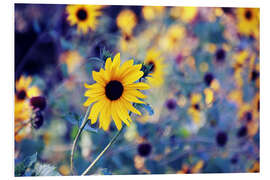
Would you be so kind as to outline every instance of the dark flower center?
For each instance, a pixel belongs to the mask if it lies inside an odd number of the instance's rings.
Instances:
[[[205,82],[207,86],[211,86],[210,85],[214,78],[212,74],[210,73],[206,73],[208,74],[205,74],[204,78],[204,82]]]
[[[237,135],[239,138],[242,137],[246,136],[247,132],[247,127],[246,126],[242,126],[241,129],[240,127],[237,133]]]
[[[46,106],[46,101],[45,97],[41,96],[36,96],[38,97],[32,97],[30,100],[30,102],[34,109],[44,110]]]
[[[228,138],[227,133],[223,131],[221,131],[217,133],[216,137],[216,141],[219,146],[222,147],[226,145]]]
[[[124,89],[122,84],[120,84],[122,83],[116,80],[113,80],[111,81],[106,85],[105,89],[105,93],[108,99],[109,98],[111,100],[116,100],[120,98],[122,94]]]
[[[26,98],[26,94],[25,90],[22,90],[18,92],[17,95],[18,99],[22,100]]]
[[[251,76],[251,80],[254,81],[259,77],[259,72],[255,70],[253,70]]]
[[[219,49],[217,50],[215,56],[216,54],[216,60],[219,62],[223,62],[225,58],[226,54],[224,50],[223,49]]]
[[[200,108],[199,104],[194,104],[194,108],[197,110],[200,110]]]
[[[177,104],[176,100],[172,99],[170,99],[166,102],[168,103],[166,104],[168,109],[170,110],[174,110],[176,108]]]
[[[250,122],[252,119],[252,113],[250,112],[246,112],[245,114],[245,118],[247,122]]]
[[[131,36],[127,34],[126,35],[125,33],[124,38],[126,41],[130,41],[131,40]]]
[[[150,70],[152,73],[155,69],[155,65],[153,61],[151,61],[147,64],[150,66],[151,66]]]
[[[249,20],[252,18],[252,14],[250,10],[247,10],[245,13],[245,17],[248,21]]]
[[[80,9],[77,13],[77,16],[79,20],[83,21],[87,19],[87,13],[84,9]]]
[[[191,174],[192,173],[190,168],[189,167],[186,171],[186,174]]]
[[[236,155],[234,155],[231,159],[231,163],[233,164],[237,164],[238,160],[238,156]]]
[[[143,157],[145,157],[149,155],[150,155],[150,154],[152,150],[152,148],[151,144],[147,143],[141,143],[143,144],[139,144],[138,149],[138,154]]]
[[[223,7],[222,9],[224,13],[228,14],[232,13],[232,8],[227,7]]]

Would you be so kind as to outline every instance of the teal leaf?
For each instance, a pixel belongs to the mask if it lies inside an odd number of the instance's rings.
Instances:
[[[27,168],[30,168],[36,163],[37,159],[37,152],[32,155],[25,158],[22,162],[17,164],[15,167],[15,176],[24,176],[26,172]]]
[[[142,107],[147,111],[150,116],[152,116],[154,113],[154,111],[152,107],[148,104],[142,104]]]

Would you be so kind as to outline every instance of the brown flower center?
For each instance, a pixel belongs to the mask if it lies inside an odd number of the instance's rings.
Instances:
[[[87,13],[85,9],[82,8],[78,10],[76,16],[77,14],[77,18],[81,21],[83,21],[87,19]]]
[[[122,95],[124,90],[124,88],[121,82],[120,82],[116,80],[114,80],[110,81],[106,86],[105,89],[105,93],[108,99],[113,100],[111,101],[119,99]]]

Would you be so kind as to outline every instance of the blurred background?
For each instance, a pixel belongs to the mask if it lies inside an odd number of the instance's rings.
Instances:
[[[151,106],[141,107],[142,116],[132,115],[133,122],[123,133],[112,147],[101,159],[92,170],[90,174],[155,174],[200,173],[259,172],[259,149],[260,73],[259,56],[260,52],[259,41],[259,9],[253,8],[173,7],[145,6],[99,6],[32,4],[15,4],[15,81],[15,129],[15,176],[48,175],[71,175],[69,162],[71,147],[86,109],[81,105],[86,101],[84,83],[94,83],[91,71],[98,71],[103,65],[99,60],[107,52],[114,54],[121,52],[121,62],[132,59],[138,63],[152,64],[152,77],[147,79],[152,88],[144,93],[148,95],[146,102]],[[102,150],[117,132],[116,126],[112,123],[108,132],[98,129],[98,124],[88,125],[81,135],[74,158],[74,164],[77,174],[81,174]]]

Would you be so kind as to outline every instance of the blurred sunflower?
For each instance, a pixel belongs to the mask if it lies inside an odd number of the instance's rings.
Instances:
[[[172,8],[171,9],[170,14],[174,19],[178,19],[178,18],[182,21],[186,23],[189,23],[194,20],[198,13],[198,8],[196,7],[174,7]]]
[[[259,35],[259,18],[260,20],[259,13],[259,9],[257,8],[237,8],[236,15],[237,13],[237,18],[238,22],[237,27],[240,34],[247,36],[252,35],[257,38]]]
[[[203,168],[204,162],[202,160],[198,161],[193,167],[190,167],[186,164],[183,165],[181,170],[176,173],[180,174],[186,174],[195,173],[199,173],[202,168]]]
[[[121,52],[127,52],[132,55],[135,55],[137,51],[138,47],[138,39],[133,37],[132,35],[124,34],[123,33],[119,40],[118,47],[119,48]]]
[[[60,56],[60,61],[61,63],[65,63],[67,65],[68,73],[70,74],[74,72],[78,66],[82,63],[84,59],[83,58],[79,53],[80,52],[74,51],[67,51],[63,53]]]
[[[126,9],[127,10],[122,10],[117,17],[116,21],[117,23],[118,28],[121,29],[122,33],[129,35],[131,35],[133,30],[137,23],[137,19],[136,15],[132,10]]]
[[[239,110],[238,115],[239,120],[240,120],[244,121],[247,127],[247,131],[248,135],[252,137],[253,136],[258,132],[259,126],[259,114],[257,110],[257,106],[258,105],[254,104],[253,105],[255,98],[252,103],[252,104],[245,103],[241,105]],[[259,97],[254,97],[257,98]],[[253,107],[254,106],[256,107]]]
[[[193,93],[192,95],[191,93],[190,102],[191,100],[191,105],[188,110],[188,113],[192,118],[195,124],[197,124],[197,125],[201,123],[201,119],[203,119],[202,116],[201,110],[202,106],[201,99],[202,99],[202,95],[198,93]]]
[[[163,6],[144,6],[142,9],[142,13],[145,20],[150,21],[156,18],[157,17],[158,17],[162,16],[165,10],[165,7]]]
[[[145,103],[137,98],[145,98],[147,97],[138,90],[144,90],[150,88],[147,84],[142,82],[134,83],[142,77],[144,73],[140,70],[142,66],[141,64],[133,65],[133,60],[129,60],[124,63],[120,67],[120,52],[114,56],[113,62],[111,58],[107,58],[105,65],[105,69],[101,68],[100,72],[92,71],[93,79],[97,82],[91,85],[85,84],[85,87],[89,89],[85,92],[85,96],[88,98],[84,104],[84,106],[89,106],[93,103],[89,117],[92,124],[96,123],[99,115],[99,127],[107,131],[112,120],[112,118],[118,130],[122,129],[122,121],[128,126],[130,125],[131,119],[128,113],[129,110],[134,113],[141,115],[141,113],[130,103]]]
[[[41,95],[41,92],[37,86],[31,86],[32,80],[32,78],[30,77],[21,76],[19,80],[17,80],[15,86],[16,84],[15,103],[14,115],[15,121],[15,139],[17,142],[22,140],[23,138],[29,134],[31,130],[31,126],[30,121],[33,110],[33,105],[31,105],[31,101],[30,101],[33,97],[37,97]]]
[[[15,119],[15,131],[14,129],[15,134],[15,138],[16,142],[18,142],[20,141],[30,133],[31,129],[31,124],[29,123],[32,113],[32,109],[30,105],[29,101],[25,100],[17,100],[19,99],[15,97],[15,109],[14,113]]]
[[[30,86],[32,81],[32,78],[30,77],[21,76],[19,80],[17,80],[15,86],[16,84],[16,94],[15,99],[20,100],[24,100],[28,98],[34,97],[35,96],[39,96],[41,93],[38,87],[36,86]]]
[[[99,10],[103,7],[99,5],[69,5],[66,7],[66,11],[68,15],[67,19],[72,26],[76,24],[77,24],[77,30],[78,32],[82,32],[85,34],[87,33],[89,29],[95,30],[98,23],[97,17],[101,15],[101,11]]]
[[[161,39],[160,46],[166,51],[173,51],[178,50],[182,39],[184,38],[186,34],[186,29],[182,26],[177,24],[173,24],[175,25],[170,26],[165,36]]]
[[[164,59],[161,57],[161,53],[159,51],[152,49],[150,49],[147,53],[145,58],[144,63],[148,65],[151,65],[151,72],[149,77],[147,77],[147,79],[149,82],[151,84],[156,87],[160,87],[164,82],[164,69],[166,66],[163,62]]]

